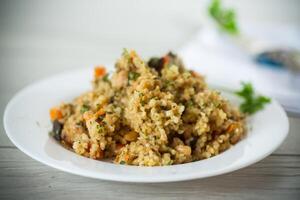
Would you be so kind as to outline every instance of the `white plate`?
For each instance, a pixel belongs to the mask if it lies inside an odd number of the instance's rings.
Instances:
[[[213,176],[234,171],[252,164],[262,159],[272,153],[283,141],[287,137],[289,126],[287,117],[281,106],[274,100],[262,111],[256,114],[250,118],[248,123],[250,128],[247,137],[231,148],[218,156],[208,159],[191,163],[185,164],[161,167],[143,167],[119,165],[94,160],[83,157],[65,149],[52,138],[47,135],[51,129],[51,125],[48,112],[50,107],[57,105],[63,101],[68,102],[83,92],[91,89],[90,82],[92,75],[92,69],[79,69],[68,73],[64,73],[41,81],[27,87],[18,93],[9,103],[6,108],[4,115],[4,125],[7,135],[16,146],[22,151],[31,157],[49,166],[71,173],[88,177],[109,180],[129,182],[166,182],[195,179]],[[232,102],[236,102],[233,96],[229,96]]]

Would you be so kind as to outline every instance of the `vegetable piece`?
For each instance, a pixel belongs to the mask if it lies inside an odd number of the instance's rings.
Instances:
[[[104,126],[102,124],[98,124],[97,123],[96,128],[98,132],[103,132],[104,130]]]
[[[162,58],[158,58],[155,57],[151,58],[148,62],[148,66],[154,69],[158,72],[160,72],[162,70],[164,63]]]
[[[120,161],[121,166],[122,165],[126,164],[126,162],[122,160],[123,161]]]
[[[137,79],[140,75],[140,74],[136,72],[130,71],[128,74],[128,80],[133,80],[133,81]]]
[[[53,123],[53,128],[52,130],[49,134],[53,137],[58,141],[62,140],[61,139],[61,133],[63,128],[63,124],[61,124],[58,120],[54,120]]]
[[[169,64],[170,60],[170,57],[167,55],[162,58],[163,60],[163,64],[165,65]]]
[[[102,66],[97,66],[99,67],[95,67],[94,72],[94,74],[95,78],[99,78],[103,77],[106,73],[106,68]]]
[[[240,110],[245,113],[249,114],[253,114],[258,111],[262,109],[263,109],[266,104],[271,102],[271,99],[265,96],[256,96],[253,88],[251,84],[252,83],[242,83],[243,88],[239,91],[236,91],[235,94],[236,94],[242,98],[244,99],[244,101],[240,106]]]
[[[57,108],[51,108],[49,112],[50,112],[50,117],[51,121],[54,121],[62,118],[63,116],[61,111]]]
[[[220,0],[212,0],[210,6],[209,4],[208,11],[209,13],[212,18],[222,30],[228,33],[233,35],[238,34],[239,30],[237,25],[235,11],[232,9],[227,9],[223,8]]]
[[[90,108],[90,106],[85,104],[83,104],[80,110],[81,115],[82,114],[89,110]]]
[[[95,116],[97,119],[100,115],[101,116],[105,114],[105,112],[104,108],[100,108],[95,114]]]
[[[137,56],[136,52],[132,50],[131,52],[130,50],[130,57],[132,58],[137,57]]]
[[[237,124],[235,123],[233,123],[229,125],[227,129],[228,134],[229,133],[231,133],[237,128]]]
[[[124,135],[124,139],[131,142],[136,140],[138,136],[138,133],[134,131],[131,131],[129,132]]]
[[[104,82],[110,82],[109,78],[109,74],[105,74],[102,79]]]

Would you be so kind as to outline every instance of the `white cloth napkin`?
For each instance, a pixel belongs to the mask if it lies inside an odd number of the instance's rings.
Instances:
[[[277,99],[288,111],[295,113],[300,114],[300,87],[299,82],[300,74],[293,74],[285,68],[273,68],[259,65],[254,62],[252,57],[247,52],[237,45],[227,36],[213,29],[206,29],[202,29],[196,34],[194,38],[185,44],[178,52],[188,67],[196,70],[206,76],[209,84],[215,86],[222,87],[234,90],[240,88],[240,82],[251,82],[259,92]],[[291,47],[300,50],[300,27],[289,25],[248,25],[242,29],[245,35],[258,43],[263,42],[275,47]]]

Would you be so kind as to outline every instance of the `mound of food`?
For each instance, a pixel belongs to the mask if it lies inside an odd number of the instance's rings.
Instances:
[[[65,103],[50,110],[50,114],[53,125],[52,135],[66,147],[81,155],[94,159],[113,159],[115,163],[122,164],[144,166],[159,166],[186,163],[212,157],[226,150],[243,138],[246,133],[244,115],[235,107],[222,97],[218,91],[210,90],[207,86],[203,77],[195,72],[185,69],[180,59],[175,55],[170,53],[161,58],[151,58],[148,62],[144,62],[134,51],[125,50],[122,56],[115,65],[115,72],[111,75],[107,74],[104,67],[96,67],[92,90],[80,96],[70,103]]]

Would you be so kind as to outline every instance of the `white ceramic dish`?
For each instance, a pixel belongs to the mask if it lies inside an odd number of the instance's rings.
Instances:
[[[109,180],[128,182],[166,182],[186,180],[208,177],[222,174],[234,171],[252,164],[262,159],[270,154],[281,144],[288,134],[289,125],[287,117],[281,106],[274,100],[262,111],[248,119],[249,131],[247,137],[231,148],[219,155],[212,158],[196,162],[185,164],[161,167],[143,167],[119,165],[90,159],[80,156],[64,148],[48,135],[51,125],[48,112],[49,108],[64,101],[69,101],[83,92],[91,89],[90,82],[92,78],[92,69],[81,69],[70,72],[61,74],[38,82],[27,87],[18,93],[9,103],[6,108],[4,115],[4,126],[7,134],[11,141],[22,151],[31,157],[49,166],[71,173],[88,177]],[[225,93],[233,103],[237,103],[235,97]]]

